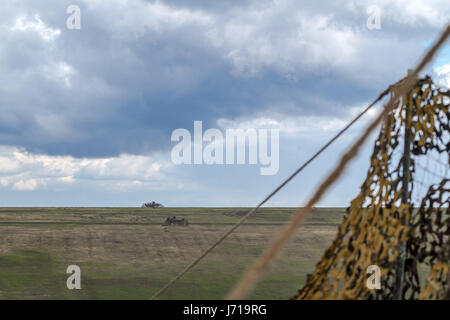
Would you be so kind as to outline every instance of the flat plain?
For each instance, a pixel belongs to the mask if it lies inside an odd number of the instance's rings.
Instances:
[[[247,208],[7,208],[0,208],[0,299],[147,299],[173,277],[234,224],[247,212]],[[222,299],[246,269],[257,257],[290,217],[295,208],[263,208],[234,233],[163,295],[160,299]],[[331,242],[345,213],[345,208],[315,208],[307,220],[252,292],[249,299],[288,299],[294,296]],[[65,283],[69,276],[66,272],[68,265],[78,265],[81,269],[81,290],[69,290]],[[166,218],[173,216],[189,220],[189,226],[161,226]]]

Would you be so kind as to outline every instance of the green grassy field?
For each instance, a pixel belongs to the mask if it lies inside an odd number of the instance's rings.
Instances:
[[[237,221],[247,212],[247,208],[169,208],[153,209],[131,208],[0,208],[0,299],[148,299],[160,288]],[[256,216],[252,217],[204,260],[161,297],[163,299],[221,299],[289,218],[294,209],[286,208],[264,208]],[[299,229],[293,240],[285,249],[251,294],[250,299],[287,299],[295,295],[298,288],[304,283],[307,273],[311,273],[324,250],[331,242],[346,210],[339,208],[317,208],[309,217],[304,226]],[[81,290],[70,290],[66,288],[67,266],[75,264],[81,267]],[[188,218],[189,226],[173,226],[165,227],[161,225],[167,217],[174,216]]]

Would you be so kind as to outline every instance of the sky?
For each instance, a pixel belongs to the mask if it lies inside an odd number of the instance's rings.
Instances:
[[[413,68],[450,20],[450,2],[446,0],[345,1],[253,0],[232,1],[184,0],[151,1],[143,0],[12,0],[0,2],[0,206],[140,206],[143,202],[154,200],[168,206],[254,206],[268,194],[386,88],[407,74],[408,69]],[[229,128],[279,129],[279,170],[274,175],[261,175],[258,164],[233,165],[176,165],[171,158],[171,151],[175,144],[171,139],[172,132],[181,127],[193,133],[195,121],[202,121],[204,130],[214,127],[224,132]],[[298,206],[304,203],[376,113],[374,109],[267,204],[271,206]],[[356,160],[351,163],[344,176],[322,199],[320,206],[346,206],[357,193],[366,173],[373,135]],[[448,42],[436,59],[425,71],[440,85],[450,87],[450,48]],[[66,9],[72,4],[80,8],[80,29],[68,29]],[[367,28],[368,8],[375,5],[380,9],[380,28]]]

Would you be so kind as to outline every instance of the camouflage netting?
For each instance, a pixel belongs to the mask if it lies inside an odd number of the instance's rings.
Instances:
[[[406,243],[406,255],[402,296],[406,299],[441,299],[447,289],[447,280],[449,272],[450,200],[450,182],[447,172],[436,182],[426,185],[426,191],[417,204],[412,201],[404,201],[405,192],[402,184],[404,172],[402,157],[404,145],[405,126],[411,129],[411,158],[409,171],[411,176],[406,194],[409,200],[416,186],[415,175],[417,158],[438,155],[448,169],[450,165],[449,91],[437,88],[429,77],[421,78],[408,95],[400,98],[395,108],[387,115],[375,144],[368,172],[359,194],[352,202],[332,244],[325,252],[312,275],[308,276],[306,283],[294,299],[393,299],[396,269],[401,243]],[[369,290],[366,284],[368,278],[367,269],[371,265],[377,265],[381,271],[381,290]],[[419,280],[419,272],[429,272],[426,280],[421,284]]]

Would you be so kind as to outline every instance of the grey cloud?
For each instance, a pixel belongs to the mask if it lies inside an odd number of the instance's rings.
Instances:
[[[320,5],[310,2],[284,1],[171,1],[159,2],[129,1],[129,7],[122,7],[115,1],[81,1],[82,17],[82,30],[72,31],[65,28],[65,9],[72,1],[16,1],[12,4],[2,4],[0,33],[4,40],[0,45],[1,84],[0,89],[0,144],[20,146],[34,152],[81,157],[104,157],[125,153],[144,154],[170,148],[170,132],[178,127],[191,128],[193,120],[203,120],[206,126],[214,126],[219,118],[234,118],[272,112],[283,113],[288,117],[293,114],[338,114],[373,97],[384,86],[402,76],[420,55],[424,40],[433,39],[439,28],[425,18],[418,18],[420,28],[398,19],[395,6],[380,2],[386,13],[382,31],[365,30],[365,3],[328,1]],[[35,30],[13,31],[9,29],[21,15],[32,21],[37,13],[45,26],[62,32],[55,40],[44,41]]]

